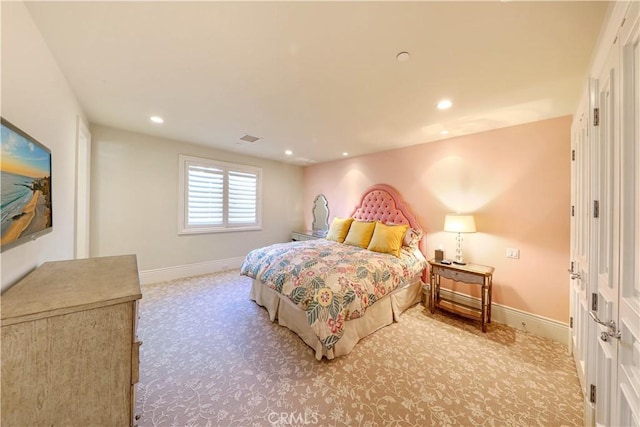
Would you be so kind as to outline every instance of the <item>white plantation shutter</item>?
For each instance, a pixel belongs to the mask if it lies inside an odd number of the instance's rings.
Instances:
[[[252,224],[256,222],[257,214],[257,190],[258,178],[256,174],[230,171],[228,176],[229,178],[229,188],[228,193],[229,197],[228,220],[229,224]]]
[[[224,206],[224,171],[220,169],[198,165],[188,165],[188,225],[224,225],[224,220],[223,210]]]
[[[261,169],[259,168],[180,155],[180,188],[181,194],[179,212],[179,233],[184,234],[255,229],[261,228],[260,210]]]

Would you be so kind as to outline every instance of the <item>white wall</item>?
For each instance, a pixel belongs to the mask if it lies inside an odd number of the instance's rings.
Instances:
[[[91,256],[104,256],[133,253],[137,255],[140,271],[145,271],[233,258],[244,257],[251,249],[273,243],[289,240],[291,231],[303,228],[302,191],[303,172],[301,167],[214,149],[207,147],[96,125],[91,128],[92,140],[91,231]],[[263,229],[259,231],[233,232],[192,235],[178,235],[178,154],[184,154],[249,165],[263,168]]]
[[[52,185],[53,231],[35,240],[7,250],[0,255],[0,282],[3,291],[43,262],[47,261],[73,258],[74,240],[75,151],[77,115],[84,115],[71,89],[23,3],[1,1],[2,40],[1,59],[1,113],[3,117],[52,150]]]

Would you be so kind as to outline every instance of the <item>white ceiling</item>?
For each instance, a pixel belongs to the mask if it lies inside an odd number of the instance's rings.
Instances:
[[[608,4],[604,2],[244,2],[27,2],[30,12],[91,122],[95,123],[300,164],[340,159],[345,151],[355,156],[574,113],[586,78],[589,62]],[[438,111],[435,104],[444,97],[454,101],[451,110]],[[245,133],[262,138],[256,144],[239,141]],[[148,121],[151,114],[163,116],[166,122],[159,126]],[[395,56],[402,51],[410,52],[410,61],[398,62]],[[295,153],[290,157],[283,154],[288,148]]]

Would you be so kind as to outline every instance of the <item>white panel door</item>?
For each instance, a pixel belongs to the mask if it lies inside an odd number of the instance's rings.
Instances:
[[[595,330],[598,337],[592,350],[595,357],[595,370],[591,380],[596,387],[595,406],[595,425],[612,426],[616,418],[618,346],[619,342],[617,337],[618,311],[619,220],[619,170],[616,166],[619,162],[619,114],[618,108],[619,86],[618,46],[614,43],[598,82],[597,103],[599,122],[592,140],[594,167],[592,187],[593,193],[591,247],[591,273],[597,289],[592,294],[591,316],[598,324]]]
[[[622,80],[621,127],[622,152],[621,159],[621,227],[620,268],[620,302],[619,309],[621,337],[618,369],[617,416],[612,425],[629,426],[640,426],[640,46],[640,3],[634,2],[627,13],[624,23],[620,31]]]
[[[588,343],[591,331],[594,327],[589,318],[590,303],[589,278],[589,262],[590,188],[590,164],[589,133],[590,121],[588,95],[584,97],[584,102],[572,125],[572,147],[571,160],[572,188],[571,225],[571,262],[570,266],[571,282],[570,286],[571,332],[571,351],[574,357],[582,391],[585,398],[585,405],[589,405],[588,398],[589,384],[586,377],[588,358]]]

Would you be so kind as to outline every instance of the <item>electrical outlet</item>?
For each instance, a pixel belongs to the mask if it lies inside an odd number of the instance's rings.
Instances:
[[[513,248],[507,248],[506,251],[506,257],[508,258],[519,259],[519,249]]]

